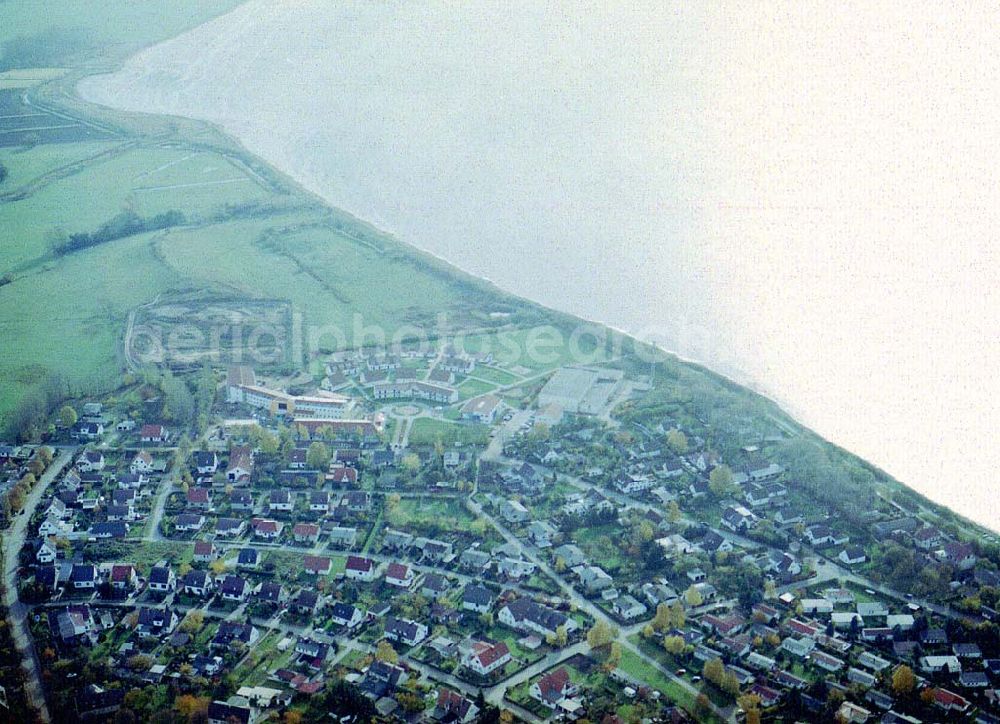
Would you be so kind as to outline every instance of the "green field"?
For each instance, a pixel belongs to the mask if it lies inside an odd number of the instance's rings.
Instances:
[[[138,2],[131,0],[38,0],[31,2],[0,2],[0,40],[4,51],[0,58],[0,69],[65,65],[96,59],[113,62],[150,43],[171,37],[239,5],[242,0],[172,0],[168,3]]]
[[[419,418],[414,421],[409,437],[409,443],[414,444],[428,444],[440,441],[447,446],[458,444],[470,444],[483,445],[487,443],[489,438],[489,427],[485,425],[453,422],[429,418]]]

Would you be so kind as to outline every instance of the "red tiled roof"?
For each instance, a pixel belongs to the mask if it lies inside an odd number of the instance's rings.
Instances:
[[[305,567],[307,571],[323,572],[329,570],[332,561],[329,558],[320,556],[304,556],[304,563]]]
[[[191,503],[209,503],[209,490],[206,488],[200,488],[196,487],[194,488],[190,488],[187,493],[187,500]]]
[[[132,565],[114,565],[112,568],[111,578],[113,582],[124,582],[131,579],[134,569]]]
[[[278,523],[273,520],[256,518],[252,520],[252,524],[256,532],[261,533],[278,533]]]
[[[483,668],[487,668],[510,653],[506,643],[501,642],[494,644],[478,644],[477,647],[481,646],[483,647],[474,655]]]
[[[335,482],[344,482],[353,483],[357,481],[357,473],[356,469],[349,467],[345,467],[341,468],[336,468],[332,471],[330,473],[328,477]]]
[[[374,566],[374,562],[370,559],[357,556],[348,556],[346,564],[346,569],[351,570],[365,572],[371,571]]]
[[[545,699],[550,701],[561,697],[569,681],[569,674],[565,668],[560,667],[559,669],[544,676],[538,682],[541,696]]]
[[[408,577],[409,569],[406,565],[398,563],[389,563],[386,573],[386,577],[400,580],[404,580]]]

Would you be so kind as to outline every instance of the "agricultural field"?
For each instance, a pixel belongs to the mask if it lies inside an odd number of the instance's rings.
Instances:
[[[236,7],[241,0],[173,0],[169,3],[150,3],[127,0],[103,0],[97,3],[86,0],[44,0],[40,2],[0,2],[0,70],[62,66],[86,60],[113,62],[151,43],[171,37]]]

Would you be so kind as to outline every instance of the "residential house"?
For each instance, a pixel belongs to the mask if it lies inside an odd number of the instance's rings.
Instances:
[[[113,565],[110,574],[110,583],[113,589],[121,592],[130,593],[138,588],[139,584],[138,576],[135,568],[131,565]]]
[[[186,500],[188,507],[200,510],[209,510],[212,506],[212,498],[210,489],[201,487],[193,487],[188,489],[186,496]]]
[[[147,450],[140,450],[133,459],[130,465],[130,472],[134,474],[143,473],[148,473],[152,472],[154,466],[152,456]]]
[[[196,541],[194,545],[193,557],[193,561],[198,562],[212,562],[217,556],[217,554],[214,543],[210,541]]]
[[[303,560],[305,573],[312,575],[328,575],[332,569],[332,561],[329,557],[321,556],[316,556],[306,555]]]
[[[480,710],[472,701],[458,693],[442,688],[438,692],[436,705],[431,715],[432,719],[441,722],[453,722],[457,724],[468,724],[476,719]]]
[[[80,590],[95,589],[99,580],[99,574],[96,566],[85,564],[73,564],[69,578],[69,582],[73,589]]]
[[[217,454],[213,451],[196,451],[193,456],[194,465],[199,476],[211,476],[218,470],[219,462]]]
[[[483,586],[476,584],[470,584],[463,590],[462,605],[463,610],[468,610],[480,613],[485,613],[491,610],[495,599],[495,594],[489,589]]]
[[[256,537],[266,541],[272,541],[277,540],[280,536],[284,525],[272,519],[253,518],[251,521],[251,527]]]
[[[217,537],[234,538],[240,537],[245,533],[247,526],[245,521],[237,518],[223,517],[217,520],[215,529]]]
[[[412,586],[415,577],[411,568],[404,564],[394,562],[389,564],[385,576],[385,581],[390,585],[408,590]]]
[[[311,491],[309,499],[309,512],[318,516],[325,516],[330,512],[331,498],[329,491]]]
[[[234,488],[229,498],[230,505],[233,511],[252,512],[254,507],[254,501],[252,492],[245,489]]]
[[[497,569],[499,574],[509,579],[519,579],[531,576],[536,571],[536,565],[530,561],[520,559],[508,558],[504,558],[498,564]]]
[[[175,573],[169,565],[159,565],[153,567],[150,572],[148,586],[150,591],[158,593],[167,593],[174,589],[176,581]]]
[[[569,633],[578,627],[576,621],[564,615],[530,599],[522,597],[507,604],[500,609],[497,618],[499,622],[512,628],[536,633],[543,637],[556,634],[558,628],[564,627]]]
[[[237,567],[248,570],[255,570],[259,568],[261,561],[260,553],[256,548],[249,547],[240,549],[237,558]]]
[[[302,588],[298,593],[292,602],[292,609],[297,613],[303,615],[312,615],[318,607],[320,600],[318,592],[310,589]]]
[[[390,640],[399,642],[409,646],[415,646],[424,640],[428,634],[428,628],[424,624],[409,620],[390,616],[385,619],[384,631],[385,637]]]
[[[544,521],[533,521],[528,527],[528,534],[533,543],[539,548],[546,548],[551,546],[553,540],[559,533],[558,529],[549,523]]]
[[[151,637],[162,638],[170,634],[176,627],[178,623],[178,615],[171,609],[147,607],[140,607],[136,630],[141,637],[147,638]]]
[[[332,526],[328,530],[330,545],[337,548],[344,549],[351,549],[356,545],[357,539],[357,529],[353,527]]]
[[[464,665],[470,670],[481,677],[486,677],[495,671],[500,670],[512,659],[508,646],[503,642],[492,643],[479,641],[473,644],[472,648],[463,661]]]
[[[257,714],[256,709],[248,705],[235,704],[219,701],[213,701],[209,704],[207,716],[207,724],[257,724]]]
[[[509,523],[519,523],[527,521],[530,517],[530,513],[526,507],[518,501],[514,500],[508,500],[503,505],[500,512],[502,519]]]
[[[178,532],[192,532],[200,530],[204,526],[206,519],[204,515],[192,513],[182,513],[177,516],[174,521],[174,529]]]
[[[164,443],[169,441],[169,432],[164,426],[157,424],[144,424],[140,430],[139,437],[141,443]]]
[[[201,570],[192,570],[183,576],[182,580],[183,592],[187,595],[195,596],[199,598],[206,598],[212,591],[212,582],[208,572]]]
[[[630,595],[625,595],[614,600],[613,609],[614,613],[624,620],[632,620],[640,617],[647,612],[647,607],[642,603]]]
[[[293,540],[297,543],[311,545],[315,544],[319,540],[320,529],[317,524],[300,522],[294,525],[292,531]]]
[[[234,575],[227,575],[224,579],[220,588],[220,591],[223,599],[228,601],[243,602],[249,593],[249,586],[245,578]]]
[[[448,580],[445,576],[435,573],[427,573],[420,587],[420,593],[429,600],[436,601],[440,599],[446,594],[450,587]]]
[[[294,507],[294,500],[290,491],[285,489],[276,489],[269,492],[268,507],[270,513],[291,513]]]
[[[962,666],[957,656],[951,655],[931,655],[920,658],[919,664],[922,671],[928,673],[935,673],[945,671],[954,674],[962,673]]]
[[[339,601],[333,604],[330,616],[333,622],[348,629],[353,629],[360,625],[364,620],[364,612],[358,607]]]
[[[758,521],[758,517],[745,507],[741,505],[729,506],[722,514],[721,524],[725,527],[734,532],[741,534],[745,533],[754,528]]]
[[[228,466],[226,472],[226,481],[242,484],[246,484],[249,482],[254,470],[254,457],[252,449],[248,446],[234,446],[230,451]]]
[[[593,566],[585,565],[574,569],[585,591],[589,593],[595,593],[609,588],[613,586],[613,580],[611,576],[598,566]]]
[[[374,580],[376,572],[376,564],[370,559],[357,556],[348,556],[345,566],[344,578],[369,582]]]
[[[841,551],[838,556],[838,559],[843,563],[847,565],[855,565],[863,563],[867,560],[866,554],[864,548],[857,546],[849,546]]]
[[[555,670],[544,675],[530,686],[529,695],[547,707],[554,708],[566,698],[576,693],[577,687],[573,684],[565,667],[560,667]]]

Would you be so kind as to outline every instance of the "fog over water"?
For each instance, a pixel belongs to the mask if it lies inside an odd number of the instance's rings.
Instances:
[[[1000,530],[997,373],[1000,368],[998,324],[1000,89],[1000,20],[995,12],[930,4],[801,2],[770,9],[763,2],[712,7],[707,3],[507,3],[252,1],[232,13],[138,55],[117,74],[86,79],[79,87],[85,98],[121,108],[202,118],[217,123],[255,152],[334,204],[519,295],[639,334],[767,392],[815,430],[877,464],[918,490]]]

